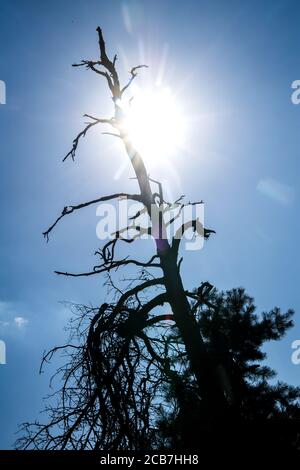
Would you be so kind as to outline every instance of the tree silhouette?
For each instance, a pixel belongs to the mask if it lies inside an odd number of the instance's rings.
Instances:
[[[97,197],[90,201],[64,207],[62,213],[43,234],[47,240],[55,226],[66,216],[80,209],[109,200],[125,199],[141,203],[141,207],[131,219],[138,237],[145,230],[153,236],[155,247],[154,255],[146,261],[128,257],[119,259],[117,255],[119,244],[132,244],[137,237],[128,238],[123,235],[133,226],[124,227],[95,253],[100,262],[89,271],[77,273],[55,271],[59,275],[78,277],[104,274],[113,298],[95,309],[76,305],[70,329],[70,340],[66,345],[54,348],[44,355],[42,365],[52,359],[54,354],[61,352],[67,357],[53,378],[59,380],[56,392],[50,396],[46,410],[48,423],[25,423],[23,427],[24,434],[17,443],[18,448],[132,450],[164,447],[161,408],[169,409],[173,398],[179,406],[179,414],[165,420],[165,429],[173,428],[178,435],[177,442],[190,440],[188,447],[196,442],[178,424],[184,414],[183,427],[193,422],[193,410],[199,409],[195,415],[202,446],[213,439],[220,424],[225,428],[243,412],[249,415],[265,400],[274,412],[276,392],[273,388],[264,396],[267,386],[259,393],[259,385],[251,388],[246,379],[251,375],[268,380],[272,371],[247,362],[264,358],[259,349],[265,339],[278,339],[290,324],[290,311],[284,316],[277,310],[266,316],[261,324],[253,316],[252,300],[241,291],[232,291],[227,294],[218,294],[209,283],[203,283],[193,291],[185,291],[180,273],[180,242],[186,231],[192,228],[197,236],[207,239],[214,231],[203,226],[198,218],[183,223],[169,240],[167,234],[168,227],[173,225],[186,205],[196,205],[204,202],[184,203],[182,195],[174,204],[165,200],[162,185],[149,177],[141,156],[134,147],[124,125],[123,103],[128,89],[143,65],[132,67],[127,85],[121,86],[116,66],[117,58],[109,59],[101,30],[98,26],[99,56],[98,60],[83,60],[73,67],[85,67],[106,80],[113,102],[113,117],[101,118],[85,114],[90,121],[76,137],[64,160],[75,158],[79,143],[93,126],[108,125],[113,129],[109,133],[122,141],[138,182],[139,192],[135,194],[121,193]],[[114,284],[111,275],[114,270],[131,265],[138,269],[134,279],[129,279],[124,290]],[[148,226],[144,230],[137,222],[142,213],[148,216]],[[166,316],[158,309],[166,303],[172,312]],[[287,400],[292,400],[292,389],[286,389]],[[171,386],[173,392],[166,395],[166,388]],[[283,397],[283,389],[278,390],[278,394]],[[243,336],[243,345],[238,343]],[[170,215],[172,210],[178,215]]]
[[[267,354],[261,350],[266,342],[273,340],[278,341],[284,336],[287,330],[293,327],[293,309],[283,313],[277,307],[268,312],[257,314],[253,299],[241,288],[235,289],[225,292],[219,292],[208,283],[203,283],[200,289],[203,293],[201,301],[195,300],[194,307],[195,315],[206,345],[211,354],[217,357],[217,362],[224,364],[228,372],[234,397],[234,403],[231,423],[219,423],[219,428],[213,430],[213,434],[207,435],[207,429],[203,428],[203,415],[206,411],[199,395],[197,385],[193,379],[186,354],[182,353],[182,341],[177,329],[168,338],[168,343],[173,345],[173,371],[166,383],[166,399],[171,405],[167,411],[162,407],[159,425],[161,432],[162,442],[174,449],[199,448],[199,441],[205,449],[221,443],[227,449],[239,446],[248,449],[260,449],[270,450],[279,445],[287,450],[299,450],[300,440],[300,387],[290,386],[281,382],[274,383],[276,372],[262,362]],[[195,294],[196,299],[199,293],[199,289]]]
[[[198,385],[212,413],[218,416],[223,413],[226,402],[223,389],[215,371],[218,365],[213,363],[204,346],[202,337],[193,317],[188,299],[184,289],[180,274],[179,247],[181,238],[189,228],[194,228],[198,235],[207,238],[214,231],[204,228],[198,219],[186,222],[179,228],[170,242],[167,237],[167,223],[171,225],[175,220],[174,216],[166,223],[162,215],[166,210],[174,205],[164,200],[162,186],[148,176],[142,157],[132,143],[124,125],[124,114],[122,104],[122,100],[126,99],[124,95],[137,75],[137,71],[146,65],[139,65],[132,68],[129,81],[122,88],[116,67],[117,55],[112,60],[108,58],[101,28],[97,27],[100,56],[98,60],[83,60],[77,64],[73,64],[74,67],[85,67],[105,78],[112,97],[114,108],[114,115],[110,118],[100,118],[86,114],[84,115],[92,121],[74,139],[72,148],[65,157],[64,161],[70,157],[74,159],[80,141],[92,127],[101,124],[110,125],[113,129],[112,134],[121,139],[135,174],[141,194],[134,194],[120,193],[98,198],[89,202],[64,207],[62,213],[44,234],[48,241],[50,233],[59,221],[65,216],[90,205],[121,197],[140,202],[149,216],[149,226],[155,242],[156,252],[149,261],[143,262],[133,259],[115,260],[115,249],[117,242],[132,242],[123,238],[118,231],[115,239],[109,242],[97,253],[101,260],[101,265],[95,266],[92,271],[81,273],[56,272],[57,274],[69,276],[88,276],[110,271],[117,268],[131,264],[149,268],[158,268],[162,269],[163,277],[157,280],[157,284],[163,285],[165,289],[164,295],[152,300],[150,305],[151,309],[166,302],[170,304],[176,323],[179,329],[188,352],[193,371],[197,378]],[[185,205],[181,197],[174,203],[180,213]],[[158,192],[154,192],[151,187],[151,182],[158,184]],[[140,285],[141,290],[148,287]],[[137,212],[136,218],[141,214]]]

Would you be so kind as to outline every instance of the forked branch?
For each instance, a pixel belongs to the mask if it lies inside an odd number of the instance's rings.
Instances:
[[[117,193],[112,195],[100,197],[90,201],[76,205],[65,206],[61,214],[55,221],[43,234],[48,242],[50,232],[52,231],[57,224],[63,217],[72,213],[75,211],[91,205],[115,199],[120,198],[128,199],[143,203],[141,195],[137,194]]]
[[[89,130],[89,129],[98,124],[113,124],[113,120],[111,119],[100,119],[90,117],[93,119],[93,122],[88,123],[86,127],[77,135],[73,141],[73,144],[71,149],[66,155],[63,159],[64,162],[68,157],[71,157],[73,161],[74,161],[78,145],[81,138],[86,136],[86,134]],[[89,117],[91,116],[85,115],[83,115]]]
[[[143,68],[148,68],[148,66],[144,64],[143,64],[136,66],[132,68],[130,72],[131,76],[127,84],[122,88],[121,92],[121,96],[122,96],[124,92],[128,89],[135,78],[136,78],[137,74],[137,70]]]

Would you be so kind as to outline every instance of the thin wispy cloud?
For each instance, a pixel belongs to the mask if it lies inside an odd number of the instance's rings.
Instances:
[[[11,327],[15,328],[20,329],[24,328],[28,323],[28,319],[18,313],[19,307],[11,302],[0,301],[0,328],[6,328]]]
[[[293,203],[295,196],[295,189],[288,185],[282,183],[271,178],[264,178],[259,181],[257,185],[257,190],[262,194],[266,196],[274,201],[284,205],[289,205]]]
[[[26,325],[28,324],[28,320],[25,318],[21,316],[18,316],[14,318],[14,323],[17,327],[18,328],[22,328]]]

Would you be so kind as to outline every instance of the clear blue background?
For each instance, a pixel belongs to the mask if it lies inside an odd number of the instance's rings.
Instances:
[[[268,362],[278,370],[280,379],[299,385],[300,366],[291,364],[291,341],[300,338],[299,325],[299,149],[300,107],[291,103],[291,83],[300,77],[300,56],[299,1],[128,1],[28,1],[0,0],[0,78],[7,84],[7,104],[0,106],[0,224],[0,277],[0,338],[7,342],[7,366],[0,366],[0,448],[11,448],[18,423],[36,418],[43,405],[41,397],[46,395],[49,372],[39,377],[38,370],[43,349],[63,343],[68,313],[59,300],[98,304],[106,297],[100,277],[72,279],[54,276],[53,269],[85,270],[94,265],[93,251],[99,246],[95,231],[97,222],[95,207],[71,216],[58,226],[47,245],[40,234],[54,219],[64,205],[123,190],[136,191],[135,182],[128,179],[132,174],[128,166],[118,180],[115,176],[127,156],[110,138],[95,131],[81,144],[76,162],[61,163],[61,159],[68,150],[73,138],[83,125],[82,114],[86,112],[107,117],[111,105],[105,85],[94,73],[70,67],[74,61],[97,56],[96,26],[102,25],[110,53],[118,52],[121,75],[125,78],[128,67],[144,59],[151,67],[139,80],[155,80],[164,63],[163,82],[174,90],[190,121],[185,149],[180,149],[170,162],[150,165],[152,176],[162,180],[168,177],[170,193],[177,197],[183,192],[191,200],[205,199],[206,224],[216,229],[217,233],[200,252],[186,253],[182,269],[185,285],[190,288],[207,279],[221,290],[243,285],[254,298],[260,311],[276,306],[296,309],[296,326],[281,343],[267,345]],[[138,255],[150,254],[151,246],[139,244]],[[29,322],[19,328],[13,319],[21,316]]]

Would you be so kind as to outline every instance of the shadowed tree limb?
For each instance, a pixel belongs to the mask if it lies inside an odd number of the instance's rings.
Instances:
[[[164,285],[164,278],[162,277],[160,278],[156,278],[150,279],[142,283],[137,285],[131,289],[126,291],[119,299],[116,306],[117,309],[121,308],[126,302],[130,297],[135,296],[140,292],[143,290],[147,289],[147,288],[159,285]]]
[[[143,339],[144,343],[145,343],[146,347],[152,358],[162,365],[165,366],[166,362],[165,361],[162,357],[158,355],[152,346],[151,342],[147,335],[143,332],[140,332],[138,336]]]
[[[170,300],[167,293],[165,292],[160,294],[159,294],[155,297],[146,303],[140,310],[141,313],[143,314],[147,314],[149,313],[155,308],[162,305]]]
[[[178,253],[180,242],[184,233],[189,229],[192,228],[194,232],[198,234],[200,236],[204,237],[204,239],[208,239],[211,234],[215,234],[216,232],[214,230],[205,228],[200,221],[198,217],[196,219],[183,223],[177,230],[174,237],[173,236],[172,245],[172,250],[173,248],[175,254],[177,255]]]
[[[75,156],[78,145],[81,138],[86,136],[86,132],[87,133],[89,129],[98,124],[111,124],[112,126],[113,121],[110,119],[101,119],[91,118],[94,119],[94,122],[88,123],[86,127],[77,135],[73,141],[73,145],[71,150],[70,150],[63,159],[64,162],[68,157],[71,157],[74,162],[74,160]]]
[[[65,216],[70,214],[75,211],[91,205],[110,200],[120,198],[125,198],[139,202],[143,203],[141,195],[137,194],[133,194],[131,195],[127,193],[117,193],[115,194],[101,197],[87,202],[76,205],[65,206],[60,216],[56,220],[43,234],[48,241],[50,233],[61,219]]]
[[[138,266],[145,267],[150,267],[159,268],[161,267],[160,263],[153,263],[152,261],[157,258],[157,255],[153,255],[148,262],[144,262],[136,260],[130,259],[125,259],[111,262],[109,265],[95,266],[93,271],[80,273],[73,273],[57,271],[54,271],[55,274],[74,277],[80,277],[89,276],[102,273],[104,272],[108,272],[114,269],[118,269],[121,266],[125,266],[131,264]]]
[[[128,89],[133,81],[137,75],[137,70],[143,68],[148,68],[148,66],[143,64],[136,66],[132,68],[130,72],[131,76],[128,82],[121,90],[121,95]]]
[[[92,70],[96,73],[106,78],[108,86],[111,92],[114,93],[114,88],[112,80],[109,74],[108,73],[98,69],[94,66],[98,65],[102,65],[100,61],[83,60],[79,63],[72,64],[73,67],[79,67],[84,66],[88,69]]]

